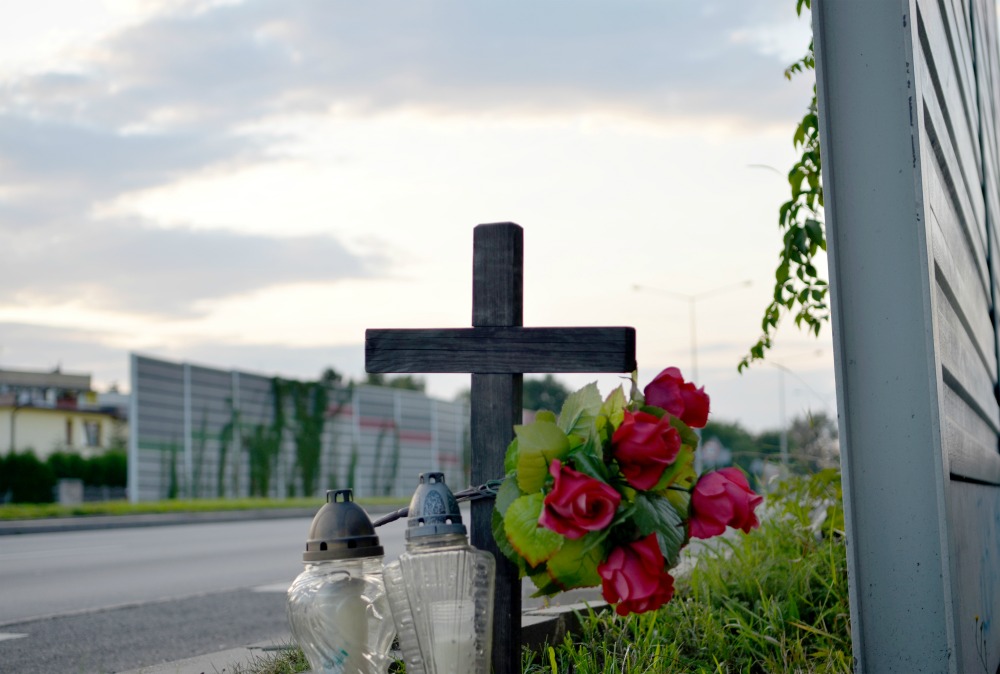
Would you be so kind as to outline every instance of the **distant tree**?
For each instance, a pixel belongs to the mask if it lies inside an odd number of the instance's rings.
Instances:
[[[737,422],[730,422],[713,420],[708,422],[702,431],[702,442],[714,437],[724,446],[732,452],[733,458],[733,463],[751,473],[754,460],[760,458],[762,451],[758,439]]]
[[[563,403],[570,393],[569,389],[551,375],[546,375],[542,380],[532,379],[523,381],[523,389],[522,408],[530,410],[547,410],[557,413],[561,410]]]
[[[426,381],[422,378],[413,376],[408,374],[390,378],[381,373],[368,373],[362,384],[423,392],[426,390]]]
[[[343,375],[331,367],[324,369],[320,377],[320,383],[324,385],[328,388],[332,388],[338,386],[343,383]]]

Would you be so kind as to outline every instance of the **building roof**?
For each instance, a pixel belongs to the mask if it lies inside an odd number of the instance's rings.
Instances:
[[[37,371],[14,370],[0,369],[0,386],[31,388],[39,388],[44,389],[49,388],[80,392],[91,391],[91,376],[87,374],[69,374],[58,371],[41,372]]]

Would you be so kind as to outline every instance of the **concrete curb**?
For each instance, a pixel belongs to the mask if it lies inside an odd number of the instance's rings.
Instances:
[[[280,519],[312,518],[323,504],[319,502],[315,508],[286,508],[180,513],[165,513],[126,515],[92,515],[72,517],[0,521],[0,536],[9,535],[43,533],[53,533],[107,529],[145,527],[200,523],[215,523],[241,521]],[[364,506],[369,515],[386,514],[395,510],[393,506]]]
[[[119,674],[226,674],[233,671],[246,671],[248,666],[268,655],[285,647],[291,642],[290,634],[286,640],[272,640],[168,663],[144,667]],[[591,610],[602,612],[609,607],[603,600],[595,603],[583,602],[568,605],[528,610],[524,612],[522,622],[522,643],[532,649],[540,651],[546,645],[560,644],[567,634],[578,634],[581,626],[579,616]]]

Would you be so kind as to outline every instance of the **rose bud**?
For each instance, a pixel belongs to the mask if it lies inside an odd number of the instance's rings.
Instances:
[[[662,408],[692,428],[701,428],[706,425],[709,413],[709,396],[704,392],[704,388],[696,388],[693,383],[684,381],[679,368],[669,367],[662,371],[644,390],[646,404]]]
[[[570,539],[577,539],[589,532],[604,529],[610,524],[621,501],[621,495],[610,485],[565,466],[557,458],[549,465],[549,472],[555,479],[552,491],[547,494],[543,501],[543,510],[539,519],[539,524]]]
[[[723,533],[727,525],[748,532],[760,524],[754,511],[764,498],[752,491],[743,473],[738,468],[725,468],[703,475],[698,481],[694,488],[691,498],[690,536],[697,538],[709,538]]]
[[[668,417],[661,418],[642,412],[633,413],[625,410],[623,421],[612,437],[613,452],[626,479],[637,489],[648,490],[654,487],[667,467],[676,459],[681,446],[680,433],[671,425]]]

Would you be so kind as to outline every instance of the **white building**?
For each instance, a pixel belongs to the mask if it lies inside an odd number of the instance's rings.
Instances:
[[[0,451],[23,451],[31,448],[40,459],[58,451],[76,451],[85,455],[98,454],[112,446],[116,440],[123,442],[127,436],[125,413],[126,406],[101,401],[99,395],[91,389],[91,377],[86,374],[70,374],[59,371],[45,372],[0,369]]]

